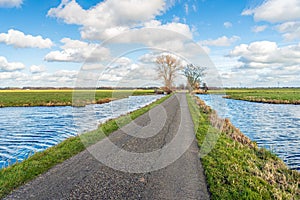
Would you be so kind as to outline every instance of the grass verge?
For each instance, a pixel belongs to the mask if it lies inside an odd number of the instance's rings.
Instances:
[[[202,101],[195,97],[188,95],[188,101],[190,110],[194,123],[199,125],[197,130],[195,130],[198,143],[200,149],[200,153],[205,142],[211,135],[218,134],[218,138],[211,151],[201,158],[207,180],[208,185],[211,195],[211,199],[253,199],[257,200],[262,199],[300,199],[300,173],[294,170],[290,170],[280,158],[263,148],[258,148],[255,142],[253,142],[232,125],[228,119],[223,120],[222,126],[216,128],[216,124],[220,124],[221,119],[217,117],[216,113]]]
[[[68,139],[53,147],[49,148],[45,151],[36,153],[32,156],[20,163],[15,164],[11,166],[0,170],[0,198],[2,198],[14,189],[33,179],[39,175],[47,171],[52,167],[60,163],[84,150],[87,147],[99,141],[105,137],[102,133],[102,130],[106,136],[120,128],[120,121],[124,122],[121,125],[121,126],[129,123],[128,116],[133,120],[150,110],[152,108],[166,100],[171,95],[168,95],[147,106],[137,110],[130,113],[126,116],[122,116],[116,119],[108,121],[100,126],[97,130],[85,133],[80,136],[72,137]],[[118,120],[118,123],[115,121]]]
[[[254,102],[268,103],[277,104],[300,104],[300,88],[251,88],[247,89],[225,89],[226,94],[225,98],[229,98],[238,100],[242,100]],[[213,94],[215,93],[222,92],[217,90],[216,90],[212,90],[208,92]]]

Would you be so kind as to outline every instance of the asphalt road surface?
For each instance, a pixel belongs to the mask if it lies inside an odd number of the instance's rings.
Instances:
[[[187,199],[209,199],[209,194],[202,167],[198,154],[199,149],[195,140],[192,120],[188,108],[186,97],[184,93],[177,93],[161,104],[133,121],[129,124],[119,130],[114,132],[108,137],[75,156],[56,166],[51,169],[46,173],[12,192],[4,199],[178,199],[182,200]]]

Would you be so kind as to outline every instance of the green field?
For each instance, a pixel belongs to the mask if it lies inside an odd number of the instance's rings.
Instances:
[[[222,91],[216,90],[210,90],[209,93],[214,94],[225,92],[226,94],[226,98],[230,98],[239,100],[243,100],[257,102],[267,103],[284,104],[300,104],[300,88],[251,88],[249,89],[226,89],[221,92]]]
[[[258,146],[231,124],[229,120],[222,120],[218,118],[210,107],[206,106],[204,102],[198,99],[194,99],[188,95],[188,100],[191,113],[195,126],[196,136],[200,150],[200,156],[207,180],[209,190],[211,194],[211,199],[215,200],[220,199],[228,199],[232,200],[249,199],[261,200],[268,199],[300,199],[300,173],[294,170],[290,170],[281,159],[267,150]]]
[[[98,90],[94,91],[90,90],[75,90],[77,91],[69,90],[0,90],[0,107],[25,106],[70,106],[74,104],[84,105],[92,103],[101,103],[103,99],[109,100],[126,97],[130,95],[137,95],[154,94],[154,90]],[[73,103],[73,95],[76,99]]]

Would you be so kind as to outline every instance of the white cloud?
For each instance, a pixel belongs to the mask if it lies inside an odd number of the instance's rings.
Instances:
[[[118,34],[131,28],[138,26],[147,21],[151,20],[155,18],[155,16],[160,15],[167,7],[166,3],[162,0],[150,0],[152,1],[137,0],[133,1],[129,0],[106,0],[87,10],[84,9],[75,1],[64,0],[57,8],[51,8],[48,12],[48,16],[55,17],[64,20],[65,23],[71,24],[75,24],[83,26],[81,30],[81,34],[83,38],[88,39],[106,39]]]
[[[59,7],[50,9],[48,13],[49,16],[56,17],[62,19],[67,23],[81,25],[81,35],[83,39],[98,40],[103,40],[112,38],[117,35],[134,30],[133,36],[138,30],[142,30],[144,35],[137,35],[131,39],[123,39],[123,41],[132,42],[132,39],[135,41],[145,37],[144,43],[147,43],[147,40],[152,37],[151,41],[163,41],[167,39],[170,40],[167,34],[161,35],[154,34],[149,36],[145,36],[146,32],[142,29],[147,28],[164,29],[177,32],[184,35],[189,38],[193,37],[192,31],[188,25],[180,23],[175,20],[174,22],[163,24],[159,21],[153,19],[160,14],[169,6],[162,0],[145,1],[141,0],[132,1],[126,0],[121,1],[115,0],[107,0],[87,10],[85,10],[78,5],[75,1],[63,1]]]
[[[251,61],[251,64],[248,65],[244,59],[239,56],[227,57],[229,56],[223,57],[219,55],[212,55],[211,58],[213,60],[222,79],[223,85],[226,87],[238,87],[236,86],[244,87],[273,87],[279,85],[276,83],[280,82],[280,86],[299,86],[299,81],[300,67],[296,65],[283,65],[273,64],[267,65],[267,63],[260,63],[255,61]],[[254,47],[251,51],[255,51]]]
[[[20,7],[22,5],[23,1],[24,0],[0,0],[0,7],[6,7],[10,8],[15,7]]]
[[[160,45],[164,42],[174,40],[182,37],[182,35],[189,39],[193,39],[193,32],[187,24],[176,22],[172,22],[164,24],[157,20],[150,20],[152,21],[145,22],[142,27],[138,28],[134,28],[126,30],[122,30],[117,28],[108,29],[101,33],[103,37],[104,36],[108,38],[119,34],[119,38],[113,38],[113,40],[121,42],[125,42],[130,43],[135,42],[144,43],[142,44]],[[88,35],[95,39],[102,39],[95,35]],[[98,32],[93,32],[96,33]]]
[[[127,57],[121,57],[117,59],[107,67],[96,73],[87,72],[81,76],[82,78],[89,77],[89,80],[84,80],[81,82],[85,85],[90,84],[92,78],[94,83],[97,82],[101,85],[120,86],[124,87],[125,86],[146,86],[149,81],[157,84],[157,72],[155,72],[155,64],[151,62],[146,64],[140,61],[134,62]]]
[[[197,8],[195,4],[193,4],[192,7],[194,12],[197,12]]]
[[[87,43],[82,41],[77,40],[73,40],[69,38],[64,38],[60,41],[65,44],[61,47],[62,51],[52,51],[46,55],[44,59],[47,61],[68,62],[94,62],[101,61],[106,59],[110,56],[110,52],[109,49],[102,47],[98,44]]]
[[[178,55],[172,54],[174,53],[166,52],[153,52],[151,53],[147,53],[143,55],[139,58],[139,61],[144,64],[149,64],[153,66],[153,65],[155,66],[156,65],[156,61],[158,56],[167,55],[169,55],[175,58],[177,58],[175,59],[181,62],[179,63],[183,66],[187,65],[188,63],[187,61]]]
[[[263,32],[268,26],[267,25],[263,25],[261,26],[255,26],[252,28],[252,32],[259,33],[259,32]]]
[[[243,11],[241,15],[253,15],[255,20],[258,21],[266,21],[274,23],[278,22],[282,22],[300,19],[300,1],[298,0],[266,0],[259,6],[253,9],[248,9]]]
[[[3,72],[8,72],[21,70],[25,69],[25,65],[23,63],[17,62],[8,62],[6,58],[2,56],[0,56],[0,71]]]
[[[299,28],[300,26],[300,21],[295,21],[291,22],[286,22],[281,24],[276,27],[279,32],[288,32],[293,31]]]
[[[31,85],[38,83],[42,85],[46,85],[59,86],[63,86],[67,83],[69,83],[69,86],[73,86],[77,78],[78,72],[79,71],[73,70],[61,70],[51,73],[36,73],[26,77],[22,80],[25,81],[26,81]]]
[[[0,70],[0,79],[3,80],[9,80],[14,81],[14,82],[18,80],[23,79],[26,77],[26,74],[23,73],[18,71],[8,72],[1,72]],[[2,84],[5,82],[0,83]]]
[[[101,71],[105,69],[105,65],[104,65],[100,63],[84,63],[84,64],[81,68],[81,70],[88,71]]]
[[[128,43],[141,44],[150,47],[167,49],[171,51],[179,51],[188,54],[187,49],[185,49],[185,41],[193,38],[193,30],[186,24],[178,22],[178,18],[172,22],[166,23],[162,23],[154,18],[166,10],[171,5],[168,5],[162,0],[147,1],[139,0],[132,1],[128,0],[121,1],[113,0],[106,0],[87,10],[84,9],[74,1],[63,1],[59,7],[50,9],[48,13],[49,16],[56,17],[63,20],[67,23],[80,25],[81,35],[82,39],[96,40],[101,41],[108,39],[105,43],[120,43],[124,44]],[[73,57],[73,51],[62,48],[62,51],[55,51],[48,54],[45,58],[47,60],[58,60],[66,61],[70,60],[78,62],[83,60],[79,56]]]
[[[41,73],[46,71],[46,68],[44,66],[38,65],[31,65],[29,69],[31,73],[36,74]]]
[[[211,51],[209,47],[205,46],[201,46],[206,53],[206,54],[210,54],[210,50]]]
[[[8,45],[12,45],[17,48],[28,48],[26,47],[33,48],[51,48],[53,45],[52,41],[48,38],[45,39],[40,36],[25,35],[23,32],[17,30],[11,29],[7,31],[9,32],[7,33],[0,33],[0,42],[5,43]]]
[[[189,6],[186,2],[184,5],[185,12],[188,16],[189,12]]]
[[[284,34],[282,35],[287,41],[296,40],[300,38],[300,0],[267,0],[256,8],[244,10],[241,15],[252,15],[256,21],[265,21],[273,23],[280,23],[275,28],[278,32]],[[254,27],[253,31],[260,31],[260,25],[255,29]]]
[[[275,42],[265,41],[259,41],[248,44],[242,44],[236,47],[230,52],[229,57],[238,57],[239,61],[243,63],[243,67],[250,68],[258,68],[258,69],[275,67],[283,69],[287,67],[296,66],[300,67],[299,62],[300,64],[300,43],[297,45],[291,45],[282,47],[278,47]]]
[[[223,36],[221,37],[220,37],[214,40],[212,39],[200,41],[199,43],[203,45],[212,46],[229,46],[233,44],[235,42],[241,39],[239,38],[241,37],[235,36],[230,37],[232,38],[225,37],[227,36]]]
[[[192,39],[193,35],[192,31],[188,25],[186,24],[175,22],[174,22],[163,24],[160,21],[156,20],[152,20],[152,21],[145,23],[144,26],[146,28],[151,28],[162,29],[167,30],[166,34],[170,34],[167,32],[172,31],[173,31],[176,33],[182,34],[183,35],[190,39]],[[165,38],[164,39],[168,38],[167,35],[163,36],[163,35],[160,36]]]
[[[178,16],[174,15],[173,16],[172,22],[178,23],[180,20],[180,18]]]
[[[281,33],[283,33],[283,37],[287,40],[291,40],[300,39],[300,21],[292,21],[290,22],[286,22],[281,24],[275,27]]]
[[[231,28],[232,27],[232,23],[230,22],[224,22],[224,24],[223,24],[225,28]]]
[[[133,44],[138,44],[142,47],[146,46],[151,48],[155,48],[167,50],[172,51],[176,51],[177,53],[192,54],[191,49],[187,48],[187,43],[192,43],[192,32],[187,24],[178,23],[170,22],[172,23],[162,24],[158,20],[153,20],[145,24],[145,27],[138,29],[132,30],[118,36],[108,42],[115,43],[122,43],[123,45],[127,45],[128,49],[128,43]]]
[[[52,73],[37,73],[26,76],[21,80],[19,82],[20,85],[37,86],[61,87],[63,86],[68,87],[73,87],[77,79],[77,77],[78,71],[74,70],[60,70]]]
[[[75,81],[77,77],[78,71],[74,70],[60,70],[58,71],[57,71],[51,75],[49,77],[50,81],[67,82],[71,82]]]
[[[74,85],[77,80],[78,71],[74,70],[61,70],[51,73],[47,73],[43,72],[39,73],[27,73],[23,71],[0,72],[0,80],[6,80],[1,82],[0,83],[0,87],[18,87],[29,86],[50,87],[73,87]],[[91,78],[91,76],[88,77]]]
[[[114,61],[114,64],[120,66],[127,66],[131,64],[132,64],[132,60],[126,57],[121,57]]]

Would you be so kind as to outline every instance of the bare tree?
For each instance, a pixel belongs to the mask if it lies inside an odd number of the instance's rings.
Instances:
[[[178,72],[179,71],[183,68],[180,60],[179,60],[175,57],[171,55],[161,55],[156,58],[157,69],[158,71],[158,76],[159,78],[163,78],[165,86],[165,88],[169,91],[173,90],[172,89],[173,83],[176,76]]]
[[[189,84],[192,88],[194,90],[199,88],[202,80],[205,75],[205,73],[206,67],[197,66],[192,64],[188,64],[184,69],[183,72],[187,79]]]

